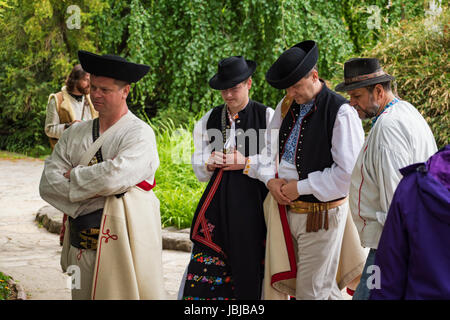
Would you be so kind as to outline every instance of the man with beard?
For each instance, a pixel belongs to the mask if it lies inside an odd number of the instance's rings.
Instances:
[[[73,68],[60,92],[51,94],[48,99],[47,112],[45,124],[45,133],[49,138],[51,147],[53,148],[65,129],[78,122],[95,118],[99,115],[95,110],[90,99],[89,94],[90,87],[89,82],[90,75],[82,69],[81,65],[77,64]]]
[[[73,68],[60,92],[51,94],[48,99],[47,112],[45,124],[45,132],[48,137],[52,150],[65,129],[69,128],[73,124],[77,122],[89,120],[98,117],[98,113],[94,108],[89,96],[90,86],[90,74],[83,70],[81,64],[77,64]],[[62,227],[60,233],[60,245],[62,245],[65,231],[65,222],[68,216],[64,214],[63,218]]]
[[[350,97],[350,105],[357,109],[360,119],[372,119],[372,127],[359,154],[356,164],[352,172],[350,190],[350,207],[354,221],[359,233],[362,246],[370,249],[362,275],[361,280],[353,296],[353,300],[368,300],[370,293],[370,288],[377,283],[369,283],[371,272],[367,268],[374,265],[376,252],[383,228],[394,192],[402,177],[400,169],[414,163],[424,162],[438,150],[432,133],[427,123],[420,113],[411,104],[396,97],[391,89],[391,82],[394,78],[383,71],[377,59],[373,58],[355,58],[346,62],[344,66],[344,75],[345,81],[336,86],[335,91],[346,91]]]

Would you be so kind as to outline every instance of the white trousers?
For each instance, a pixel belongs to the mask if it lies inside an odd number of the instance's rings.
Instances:
[[[301,214],[288,212],[288,216],[291,234],[297,245],[297,254],[298,260],[297,264],[296,297],[297,300],[337,300],[343,298],[336,281],[336,277],[339,261],[341,247],[348,211],[348,201],[343,204],[328,211],[329,226],[328,230],[322,229],[316,232],[312,232],[306,233],[306,228],[307,214]]]
[[[69,270],[73,272],[72,279],[72,300],[91,300],[91,295],[92,287],[96,256],[96,250],[77,249],[76,247],[70,246],[68,257],[68,261],[69,265],[68,269],[68,273],[70,273]]]

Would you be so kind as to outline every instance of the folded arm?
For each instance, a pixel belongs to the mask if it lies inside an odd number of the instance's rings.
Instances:
[[[80,201],[92,198],[98,196],[107,196],[122,193],[126,191],[140,182],[150,177],[154,176],[159,165],[159,160],[156,145],[156,140],[152,128],[145,128],[145,130],[130,130],[123,138],[119,146],[119,150],[116,156],[112,159],[108,159],[100,163],[90,166],[78,166],[72,169],[70,173],[69,192],[69,197],[72,202]]]

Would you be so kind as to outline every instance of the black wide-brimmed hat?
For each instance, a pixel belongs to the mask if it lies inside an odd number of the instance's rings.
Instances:
[[[344,82],[338,84],[335,88],[336,91],[347,91],[372,85],[388,81],[391,81],[395,79],[394,77],[384,72],[377,58],[354,58],[345,62],[344,67]]]
[[[280,57],[276,60],[266,73],[266,81],[272,86],[278,89],[284,89],[288,88],[296,83],[311,71],[318,61],[318,48],[315,41],[308,40],[299,43],[282,53]]]
[[[146,65],[129,62],[125,59],[119,56],[106,54],[101,56],[96,54],[81,50],[78,50],[78,57],[83,69],[89,73],[98,76],[102,76],[124,81],[128,83],[133,83],[138,81],[148,73],[150,67]]]
[[[222,59],[218,64],[218,72],[209,80],[209,84],[211,88],[218,90],[225,90],[231,88],[250,77],[254,72],[257,65],[255,61],[245,59],[241,56],[233,56],[228,58]]]

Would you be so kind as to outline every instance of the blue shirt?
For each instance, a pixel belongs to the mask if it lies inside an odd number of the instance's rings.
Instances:
[[[295,159],[296,149],[302,121],[306,114],[310,111],[314,104],[312,100],[310,103],[300,105],[300,110],[299,115],[293,129],[290,134],[284,148],[285,150],[282,156],[282,160],[284,160],[290,163],[295,165]]]

